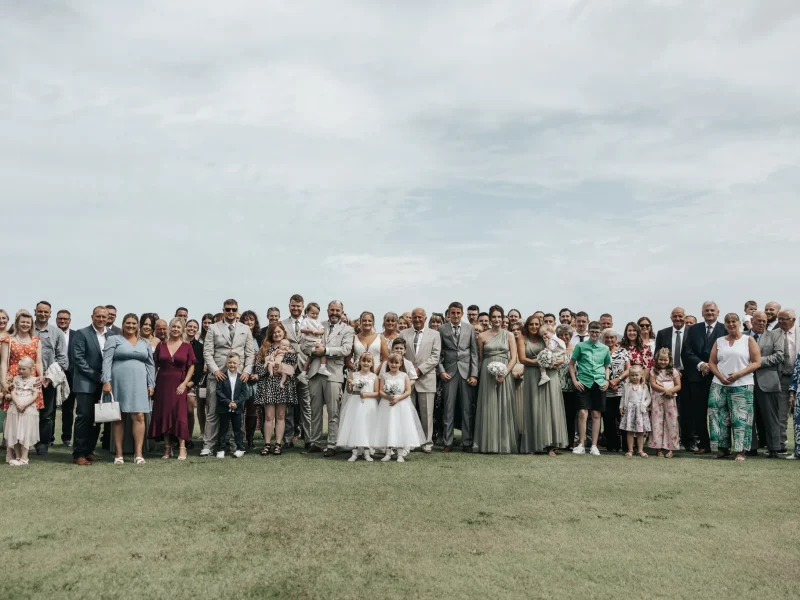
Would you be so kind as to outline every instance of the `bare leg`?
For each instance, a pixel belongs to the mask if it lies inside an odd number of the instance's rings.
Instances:
[[[125,423],[125,414],[120,421],[113,422],[112,425],[113,435],[115,444],[116,458],[123,458],[123,447]]]
[[[588,415],[588,410],[584,409],[580,409],[578,415],[578,425],[579,445],[585,446],[586,431],[586,427]]]
[[[276,408],[276,427],[275,425],[276,443],[281,445],[284,439],[285,425],[285,417],[287,408],[286,404],[279,404]]]
[[[633,448],[634,434],[631,432],[627,432],[627,436],[628,452],[632,454],[633,452]]]
[[[27,448],[20,444],[16,445],[17,458],[24,461],[28,460],[28,448]]]
[[[134,441],[134,457],[143,457],[143,445],[145,434],[145,418],[144,413],[135,413],[131,415],[132,421],[132,430]]]
[[[643,447],[644,438],[644,434],[637,434],[636,433],[638,453],[642,453],[644,452]]]
[[[284,372],[281,376],[279,386],[280,388],[284,388],[284,385],[287,378],[287,374],[285,373]],[[277,439],[281,439],[280,437]]]
[[[272,437],[272,433],[274,425],[275,413],[275,405],[265,405],[264,427],[263,434],[264,434],[265,446],[269,445],[271,441]]]
[[[600,412],[596,411],[592,411],[592,446],[596,446],[598,439],[601,427],[601,416]]]
[[[189,433],[191,438],[193,434],[194,430],[195,422],[195,417],[196,395],[187,395],[187,416]]]
[[[161,458],[167,459],[171,457],[171,449],[172,451],[171,442],[171,436],[168,434],[164,434],[165,450],[164,456]]]

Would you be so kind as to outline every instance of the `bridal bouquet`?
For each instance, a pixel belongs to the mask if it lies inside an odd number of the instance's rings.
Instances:
[[[400,396],[404,391],[404,387],[400,381],[387,381],[384,385],[383,389],[384,393],[392,397]]]
[[[493,361],[488,364],[487,367],[489,374],[495,377],[505,376],[507,373],[507,365],[501,362]]]
[[[537,360],[540,367],[544,367],[546,369],[550,369],[555,368],[556,357],[552,350],[546,348],[537,354]]]

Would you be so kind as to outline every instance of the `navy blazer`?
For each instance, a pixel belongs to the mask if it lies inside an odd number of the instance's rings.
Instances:
[[[229,405],[232,401],[236,403],[236,408],[235,413],[241,413],[245,398],[244,397],[245,388],[247,384],[244,383],[237,377],[234,390],[232,390],[226,367],[225,373],[226,377],[222,382],[218,381],[216,389],[216,413],[223,413],[229,412]]]
[[[716,340],[727,335],[727,331],[721,321],[717,323],[709,338],[706,334],[706,323],[702,321],[689,328],[681,354],[685,377],[690,382],[698,382],[709,381],[713,378],[713,374],[704,375],[696,368],[701,362],[708,363]]]
[[[73,368],[73,351],[75,340],[76,334],[76,330],[69,329],[69,339],[67,351],[68,365],[69,365],[66,373],[65,374],[71,391],[73,387],[73,380],[72,376]]]
[[[94,327],[90,325],[77,331],[70,337],[71,353],[71,368],[73,379],[73,392],[78,393],[94,393],[101,383],[103,356]],[[107,340],[108,334],[104,334]]]

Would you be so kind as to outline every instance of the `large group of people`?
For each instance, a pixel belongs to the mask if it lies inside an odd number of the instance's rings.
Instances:
[[[593,320],[584,311],[535,312],[523,320],[520,310],[451,303],[444,312],[428,315],[424,309],[384,314],[379,332],[374,315],[367,311],[350,320],[339,301],[328,302],[324,321],[320,305],[293,294],[286,319],[277,307],[269,307],[264,328],[254,310],[241,311],[236,299],[224,300],[221,312],[194,319],[180,306],[168,321],[153,313],[124,315],[118,327],[115,306],[96,306],[89,326],[73,331],[69,310],[58,310],[53,327],[51,303],[42,300],[33,311],[18,310],[13,319],[0,309],[0,393],[6,462],[15,467],[29,465],[30,449],[42,456],[55,441],[57,406],[61,409],[61,442],[72,449],[74,464],[88,466],[99,460],[95,453],[99,440],[114,456],[114,464],[124,464],[127,451],[140,466],[155,442],[163,442],[163,459],[185,460],[194,447],[193,432],[199,424],[202,457],[241,457],[248,451],[276,457],[302,440],[305,452],[332,457],[342,450],[351,460],[405,461],[411,450],[452,452],[457,447],[456,430],[461,430],[460,450],[492,454],[600,454],[600,448],[627,455],[672,458],[678,450],[743,461],[746,456],[786,456],[788,417],[794,415],[794,450],[785,458],[800,459],[800,409],[795,401],[800,373],[796,312],[769,301],[761,312],[753,301],[721,318],[716,302],[703,303],[700,321],[676,307],[669,316],[673,325],[656,332],[647,316],[616,330],[610,313]],[[107,424],[96,423],[95,412],[105,402],[117,403],[120,417]],[[255,432],[263,432],[263,445],[256,449]]]

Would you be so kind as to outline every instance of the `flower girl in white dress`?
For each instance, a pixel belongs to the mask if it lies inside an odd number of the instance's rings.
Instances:
[[[355,462],[361,454],[366,462],[373,462],[370,445],[375,429],[377,417],[379,391],[377,375],[373,372],[374,360],[371,354],[367,352],[361,355],[359,362],[360,370],[351,376],[348,380],[348,394],[342,410],[337,439],[337,447],[352,447],[352,454],[347,462]]]
[[[372,442],[373,447],[385,447],[387,450],[382,462],[390,461],[394,452],[397,456],[397,462],[404,462],[403,448],[414,448],[424,444],[425,438],[419,418],[409,398],[411,391],[410,381],[406,373],[402,371],[403,359],[396,354],[391,354],[387,361],[388,371],[379,379],[380,401],[377,413],[377,422]]]

